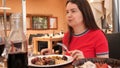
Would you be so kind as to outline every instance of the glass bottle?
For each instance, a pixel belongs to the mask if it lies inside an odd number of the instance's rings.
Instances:
[[[4,28],[3,20],[3,16],[0,16],[0,56],[2,56],[2,52],[4,51],[4,46],[5,48],[4,41],[5,37]]]
[[[5,33],[4,35],[4,29],[3,18],[4,17],[0,16],[0,45],[4,43],[4,37]]]
[[[21,13],[15,13],[11,15],[11,22],[12,28],[9,35],[8,40],[8,44],[9,48],[8,53],[8,59],[7,60],[8,68],[27,68],[28,63],[27,48],[27,43],[25,35],[23,31],[23,28],[22,15]]]

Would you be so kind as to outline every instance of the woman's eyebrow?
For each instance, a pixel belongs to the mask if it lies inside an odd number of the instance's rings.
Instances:
[[[77,10],[77,8],[73,8],[70,10]]]
[[[72,8],[69,10],[77,10],[77,8]],[[65,10],[68,11],[68,9]]]

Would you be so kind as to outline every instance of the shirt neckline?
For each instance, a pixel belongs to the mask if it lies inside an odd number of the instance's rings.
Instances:
[[[86,29],[85,31],[79,34],[73,34],[73,36],[81,36],[87,33],[88,31],[89,33],[89,29]]]

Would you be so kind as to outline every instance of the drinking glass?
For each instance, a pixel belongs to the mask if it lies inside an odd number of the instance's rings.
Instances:
[[[28,45],[28,57],[29,57],[33,56],[33,45]]]

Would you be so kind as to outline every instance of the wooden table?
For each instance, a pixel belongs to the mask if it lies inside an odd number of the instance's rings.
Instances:
[[[62,37],[34,37],[33,40],[33,52],[34,54],[38,54],[38,41],[47,41],[48,43],[48,48],[51,49],[52,49],[53,45],[52,44],[53,41],[61,41],[62,39]]]
[[[74,68],[74,66],[72,65],[72,63],[69,63],[70,64],[62,65],[62,66],[57,66],[57,67],[45,67],[45,68]],[[8,62],[6,60],[4,65],[6,66],[4,68],[7,68],[7,64],[6,63]],[[30,67],[29,65],[28,68],[39,68],[39,67]],[[1,65],[0,68],[3,68]],[[40,67],[41,68],[41,67]],[[42,68],[43,68],[43,67]]]
[[[58,67],[48,67],[48,68],[74,68],[74,66],[72,66],[72,64],[67,64],[68,65],[58,66]],[[29,65],[28,68],[39,68],[39,67],[30,67]],[[7,68],[6,66],[4,68]],[[0,67],[0,68],[3,68],[3,67]],[[41,67],[40,67],[41,68]],[[46,68],[46,67],[45,68]]]

